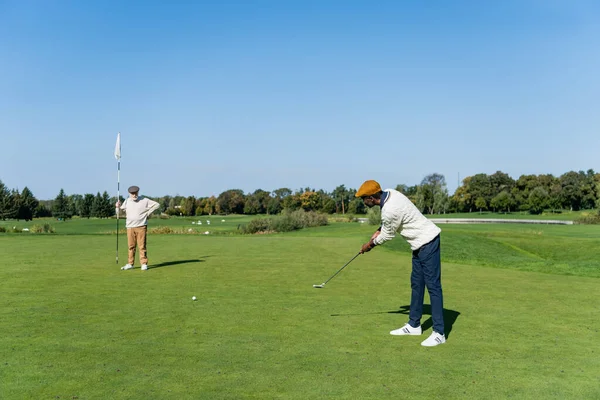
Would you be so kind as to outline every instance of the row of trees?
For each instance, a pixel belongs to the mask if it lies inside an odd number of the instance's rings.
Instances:
[[[587,171],[570,171],[556,178],[552,174],[534,175],[522,175],[516,181],[503,172],[499,171],[491,175],[479,174],[465,178],[462,185],[458,188],[452,198],[453,208],[462,212],[478,210],[505,211],[528,211],[533,214],[538,214],[546,210],[578,210],[593,209],[600,206],[600,173],[596,173],[591,169]]]
[[[401,184],[395,187],[407,196],[423,213],[434,214],[453,212],[493,211],[498,212],[525,211],[535,214],[548,210],[571,210],[592,209],[600,206],[600,174],[591,170],[585,171],[570,171],[558,177],[551,175],[522,175],[516,180],[500,170],[491,175],[479,174],[465,178],[451,197],[448,193],[445,177],[436,173],[426,176],[419,185],[409,186]],[[354,197],[357,190],[340,185],[330,192],[307,187],[293,191],[288,188],[280,188],[270,192],[260,189],[247,194],[238,189],[228,190],[215,197],[173,196],[152,198],[160,203],[160,211],[165,214],[188,216],[222,214],[279,214],[283,209],[315,211],[331,214],[362,214],[366,212],[362,201]],[[21,192],[15,189],[9,190],[0,180],[0,219],[22,219],[29,220],[35,217],[52,216],[58,218],[69,218],[73,216],[105,218],[113,216],[116,199],[107,193],[66,195],[62,188],[54,200],[39,201],[26,186]]]
[[[31,220],[34,218],[47,217],[51,216],[58,219],[65,219],[70,218],[76,215],[81,217],[88,218],[92,217],[101,218],[107,218],[115,215],[115,197],[111,198],[106,191],[102,194],[68,195],[67,196],[62,188],[54,200],[37,200],[30,189],[26,186],[20,193],[17,189],[9,190],[0,180],[0,219],[4,220],[8,219]]]

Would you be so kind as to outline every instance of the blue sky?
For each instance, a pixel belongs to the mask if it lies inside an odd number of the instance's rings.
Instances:
[[[461,177],[500,170],[516,179],[523,174],[560,174],[573,170],[600,169],[600,4],[596,1],[523,0],[519,1],[221,1],[54,1],[0,0],[0,178],[10,189],[28,186],[39,199],[53,199],[62,187],[67,194],[103,192],[116,193],[116,162],[112,154],[118,130],[122,135],[121,190],[136,183],[146,195],[216,195],[233,187],[246,191],[309,187],[330,191],[342,184],[355,189],[366,179],[377,179],[384,187],[418,184],[428,173],[442,173],[452,194]]]

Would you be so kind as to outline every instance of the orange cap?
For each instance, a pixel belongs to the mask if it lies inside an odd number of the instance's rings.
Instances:
[[[366,180],[361,186],[356,193],[355,197],[360,197],[369,196],[373,195],[382,191],[380,184],[377,181],[373,180]]]

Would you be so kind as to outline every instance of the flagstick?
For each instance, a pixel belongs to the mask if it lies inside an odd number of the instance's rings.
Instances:
[[[116,212],[117,216],[117,228],[116,255],[116,261],[117,265],[119,263],[119,259],[118,246],[119,242],[118,238],[119,232],[119,218],[120,208],[117,208]],[[118,160],[117,183],[117,202],[120,202],[120,159]]]
[[[118,163],[117,174],[117,203],[120,203],[120,167],[121,149],[120,132],[118,132],[117,139],[115,147],[114,155]],[[119,237],[118,239],[119,231],[119,221],[120,207],[116,207],[117,232],[116,237],[117,238],[116,245],[116,263],[119,264],[119,255],[118,251]]]

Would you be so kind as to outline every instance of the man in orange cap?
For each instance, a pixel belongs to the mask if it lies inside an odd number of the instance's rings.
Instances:
[[[411,297],[409,320],[403,327],[389,332],[393,335],[422,335],[422,330],[420,322],[422,317],[425,286],[430,295],[433,325],[433,333],[420,344],[429,348],[446,342],[445,335],[443,313],[443,296],[441,282],[440,236],[441,229],[423,215],[418,209],[408,198],[398,191],[391,189],[382,190],[378,182],[371,180],[363,182],[355,196],[361,198],[367,207],[381,206],[381,225],[368,242],[362,246],[360,253],[364,253],[385,242],[394,238],[397,231],[408,242],[412,250]]]

